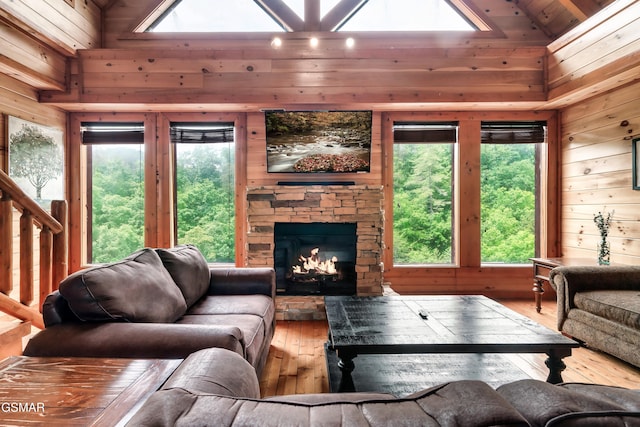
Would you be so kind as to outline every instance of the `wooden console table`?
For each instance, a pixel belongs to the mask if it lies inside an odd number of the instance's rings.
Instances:
[[[544,284],[545,282],[555,289],[553,285],[549,280],[549,273],[553,268],[561,266],[588,266],[597,265],[597,260],[589,258],[579,258],[557,257],[555,258],[529,258],[533,263],[533,279],[534,277],[533,289],[536,307],[536,310],[539,314],[541,310],[541,300],[544,293]]]
[[[54,358],[15,356],[0,362],[0,425],[19,425],[114,426],[126,423],[153,392],[161,386],[182,361],[181,359],[161,360],[88,358]]]

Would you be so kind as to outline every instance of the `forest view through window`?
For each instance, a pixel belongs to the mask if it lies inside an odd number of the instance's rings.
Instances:
[[[451,264],[453,260],[453,189],[454,147],[457,140],[457,123],[394,123],[394,144],[393,247],[393,257],[395,265],[422,264]]]
[[[234,202],[235,164],[234,123],[171,123],[171,140],[175,148],[176,230],[177,243],[182,244],[193,244],[199,248],[208,262],[215,263],[235,263],[235,206]]]
[[[538,157],[539,148],[546,140],[546,123],[536,122],[495,123],[482,122],[481,168],[481,262],[519,264],[528,263],[530,258],[536,256],[536,208]]]
[[[116,261],[128,255],[144,246],[144,135],[142,123],[84,123],[81,130],[83,144],[86,146],[87,160],[87,262],[92,263],[104,263]]]

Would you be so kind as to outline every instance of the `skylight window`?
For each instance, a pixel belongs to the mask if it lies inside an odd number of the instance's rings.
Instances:
[[[444,0],[369,0],[349,19],[338,29],[341,31],[475,31],[474,27],[468,22],[449,4]]]
[[[149,28],[149,32],[283,32],[284,30],[273,18],[252,0],[178,0],[173,8],[163,15]]]
[[[341,0],[232,0],[177,0],[172,8],[162,15],[147,31],[156,32],[283,32],[287,28],[302,28],[301,24],[291,25],[291,17],[298,16],[293,20],[304,23],[305,17],[305,2],[320,1],[320,20],[322,21],[333,8],[342,7],[336,11],[345,15],[342,20],[333,13],[331,28],[340,22],[336,31],[472,31],[476,29],[461,13],[446,0],[363,0],[359,6],[356,2],[353,10],[341,6]],[[272,16],[277,11],[289,16]]]

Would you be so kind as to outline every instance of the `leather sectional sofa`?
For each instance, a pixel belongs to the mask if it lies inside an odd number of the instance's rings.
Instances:
[[[559,330],[592,348],[608,353],[640,368],[640,266],[618,265],[616,266],[577,266],[557,267],[550,271],[550,281],[557,293],[557,326]]]
[[[201,349],[220,347],[237,353],[260,373],[265,364],[275,327],[275,271],[269,268],[210,268],[197,248],[189,244],[168,249],[143,249],[120,261],[78,271],[61,282],[59,289],[48,296],[43,306],[43,314],[46,328],[34,336],[27,344],[23,353],[27,356],[60,357],[184,358]]]
[[[312,394],[283,396],[261,399],[258,378],[250,364],[237,354],[223,349],[210,349],[194,353],[181,364],[160,390],[155,392],[126,424],[134,427],[185,426],[395,426],[574,426],[640,426],[640,391],[600,385],[567,383],[555,385],[536,380],[523,380],[503,385],[495,390],[485,383],[478,381],[457,381],[436,386],[402,398],[376,393]]]

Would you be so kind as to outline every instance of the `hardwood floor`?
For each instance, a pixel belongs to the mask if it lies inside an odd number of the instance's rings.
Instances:
[[[280,321],[277,326],[268,360],[260,380],[260,385],[263,397],[290,394],[317,393],[329,393],[328,378],[323,346],[327,339],[327,321]],[[630,388],[640,388],[640,369],[630,365],[606,354],[582,347],[574,350],[571,357],[564,359],[567,367],[563,374],[564,380],[568,382],[581,382],[614,385]],[[536,312],[533,300],[529,301],[499,301],[512,309],[538,322],[551,329],[556,330],[556,308],[553,302],[544,301],[541,314]],[[547,355],[539,354],[506,355],[511,361],[533,378],[545,380],[548,370],[544,363]]]

